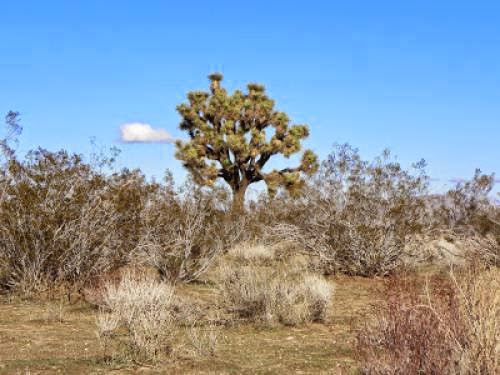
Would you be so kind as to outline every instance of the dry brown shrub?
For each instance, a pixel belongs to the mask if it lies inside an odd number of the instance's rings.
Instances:
[[[113,359],[126,360],[131,359],[136,362],[153,363],[179,356],[200,357],[215,356],[218,344],[219,328],[214,325],[219,321],[207,318],[207,309],[200,301],[181,292],[174,292],[174,286],[160,280],[155,273],[139,268],[125,268],[120,274],[105,279],[98,312],[96,314],[96,333],[106,362]]]
[[[81,286],[90,279],[101,273],[126,262],[127,256],[135,246],[136,234],[140,229],[135,220],[135,212],[140,211],[147,194],[137,195],[145,185],[144,177],[138,172],[127,171],[108,177],[95,171],[91,165],[84,162],[80,155],[71,155],[63,151],[53,153],[40,149],[29,153],[25,161],[9,160],[7,178],[9,182],[0,204],[0,287],[26,295],[33,295],[62,284]]]
[[[500,369],[500,327],[499,323],[500,309],[500,272],[495,269],[487,271],[474,271],[458,278],[434,279],[424,289],[419,279],[402,276],[391,278],[385,291],[385,302],[377,305],[374,311],[374,322],[368,322],[364,328],[358,331],[356,351],[361,364],[361,373],[369,374],[497,374]]]
[[[461,279],[452,274],[453,285],[460,301],[461,310],[461,318],[464,322],[466,339],[466,345],[457,349],[463,352],[461,367],[463,373],[482,374],[500,374],[500,269],[492,268],[479,272],[468,271]]]
[[[279,269],[267,267],[258,267],[254,265],[234,267],[223,264],[221,268],[220,285],[223,306],[229,311],[235,314],[237,318],[251,321],[264,326],[270,326],[279,322],[286,325],[297,325],[312,321],[324,321],[331,307],[331,301],[333,289],[332,285],[322,278],[315,275],[293,275]]]
[[[435,197],[436,201],[434,202],[432,220],[434,226],[441,229],[451,229],[458,233],[468,234],[476,232],[480,232],[483,235],[493,230],[491,218],[495,215],[495,208],[491,203],[489,196],[494,184],[494,176],[482,174],[480,169],[476,169],[474,175],[470,180],[458,183],[451,189],[442,196]]]
[[[226,202],[225,192],[217,188],[206,190],[196,186],[192,181],[187,181],[180,191],[176,191],[168,184],[156,192],[142,214],[143,232],[135,252],[135,258],[139,261],[154,267],[161,273],[164,278],[172,281],[179,280],[187,282],[199,279],[207,270],[214,260],[221,252],[241,235],[243,228],[234,227],[230,218],[223,209]]]
[[[132,271],[124,274],[119,284],[111,283],[107,284],[104,296],[104,305],[97,318],[98,335],[104,343],[104,348],[108,346],[107,341],[118,328],[124,329],[130,353],[136,361],[156,361],[173,350],[173,344],[172,340],[175,330],[174,317],[172,311],[172,302],[174,290],[173,286],[159,281],[147,274],[138,274]]]
[[[153,265],[169,279],[194,280],[204,273],[214,258],[229,241],[240,236],[221,209],[215,207],[222,201],[214,190],[207,192],[188,184],[185,193],[175,191],[171,181],[163,185],[146,182],[144,175],[138,171],[125,170],[107,176],[94,166],[85,162],[82,156],[69,154],[64,151],[54,153],[39,149],[29,153],[26,160],[9,159],[6,170],[2,169],[0,209],[0,288],[30,296],[54,289],[63,284],[77,290],[100,275],[128,263],[139,254],[143,263]]]
[[[363,161],[356,150],[347,145],[337,146],[333,153],[322,164],[320,171],[305,189],[302,198],[291,201],[285,201],[293,215],[280,223],[275,221],[268,232],[277,239],[295,242],[318,259],[317,263],[325,273],[341,272],[352,275],[368,276],[389,274],[401,265],[404,249],[408,235],[421,229],[420,221],[425,212],[422,195],[425,191],[427,179],[423,171],[424,162],[417,163],[413,174],[405,170],[395,161],[391,160],[388,150],[372,162]]]
[[[306,299],[308,302],[309,320],[315,322],[324,322],[327,318],[332,306],[332,294],[334,289],[331,283],[321,276],[314,274],[305,274],[301,286]]]
[[[417,250],[425,247],[428,241],[436,240],[446,235],[470,243],[470,238],[477,239],[481,244],[475,248],[467,245],[465,258],[479,257],[487,264],[498,265],[500,248],[500,210],[489,197],[494,181],[493,176],[482,174],[478,169],[471,180],[459,184],[445,194],[430,194],[427,187],[429,179],[424,170],[425,164],[423,160],[406,170],[386,151],[372,161],[362,160],[357,150],[346,144],[338,146],[322,164],[320,170],[303,189],[302,196],[294,199],[282,194],[271,200],[262,198],[257,202],[254,214],[263,224],[262,232],[268,240],[293,242],[317,260],[313,263],[326,273],[341,273],[364,276],[387,275],[404,266],[408,248],[416,242],[417,255],[413,259],[422,258]]]
[[[82,296],[85,301],[95,307],[102,307],[106,305],[105,300],[106,293],[111,285],[117,287],[121,282],[124,277],[135,277],[138,282],[146,277],[153,280],[160,281],[161,278],[156,269],[135,264],[130,264],[96,276],[88,281],[81,291]]]
[[[482,236],[478,233],[472,235],[461,239],[467,249],[466,256],[470,263],[474,263],[480,260],[485,265],[496,267],[500,267],[500,244],[497,239],[490,235]]]

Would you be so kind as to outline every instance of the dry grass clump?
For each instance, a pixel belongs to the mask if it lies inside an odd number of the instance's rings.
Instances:
[[[462,368],[466,369],[468,373],[481,374],[500,374],[500,269],[496,268],[477,274],[471,272],[466,275],[463,280],[458,280],[453,276],[453,282],[461,304],[461,314],[466,330],[466,346],[456,349],[463,350],[463,363]]]
[[[117,334],[117,330],[120,324],[120,316],[115,313],[106,311],[101,309],[96,317],[96,323],[97,329],[96,334],[103,352],[104,358],[106,360],[110,359],[109,349],[113,342]]]
[[[288,274],[284,271],[262,267],[249,266],[233,267],[224,266],[221,270],[221,284],[222,300],[225,307],[239,318],[267,326],[279,323],[287,325],[296,325],[312,321],[320,321],[324,320],[331,305],[331,296],[334,288],[325,280],[315,275],[308,275],[304,277]]]
[[[308,303],[309,308],[310,320],[320,322],[326,319],[332,303],[333,285],[323,278],[315,274],[308,274],[304,276],[302,287],[302,290]]]
[[[218,329],[212,325],[208,327],[198,327],[194,324],[188,331],[188,341],[190,349],[191,354],[195,357],[214,357],[217,351],[219,340]]]
[[[61,299],[60,301],[50,302],[46,305],[46,307],[45,311],[42,317],[42,320],[46,322],[57,322],[61,323],[64,322],[66,310],[66,307]]]
[[[120,328],[124,329],[130,350],[135,360],[156,361],[162,355],[172,351],[172,338],[174,330],[174,321],[172,311],[172,304],[174,289],[171,285],[159,282],[150,275],[146,274],[140,274],[130,271],[123,276],[119,284],[110,283],[106,285],[104,296],[105,310],[100,311],[97,318],[98,336],[106,343],[108,338]]]
[[[273,247],[267,246],[263,244],[255,244],[244,242],[236,245],[229,249],[227,253],[227,257],[238,262],[243,263],[247,263],[268,264],[275,259],[275,252]]]
[[[358,332],[356,349],[363,374],[499,374],[500,367],[500,271],[496,269],[488,271],[475,271],[459,278],[452,274],[450,279],[435,280],[423,290],[418,280],[400,276],[392,278],[386,291],[386,304],[377,306],[375,310],[375,323]]]

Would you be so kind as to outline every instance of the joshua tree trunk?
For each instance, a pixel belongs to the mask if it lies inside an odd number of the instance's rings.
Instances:
[[[238,186],[232,188],[233,193],[233,197],[232,208],[233,213],[243,213],[245,209],[244,207],[245,195],[248,185],[248,184],[244,183],[246,184],[241,184]]]

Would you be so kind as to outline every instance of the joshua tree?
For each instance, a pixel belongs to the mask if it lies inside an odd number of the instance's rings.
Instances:
[[[189,92],[187,96],[189,102],[176,107],[182,118],[180,129],[187,132],[190,139],[185,142],[178,140],[176,156],[192,175],[198,184],[211,187],[218,178],[223,178],[231,187],[233,194],[233,209],[242,209],[246,190],[250,184],[264,180],[270,194],[275,194],[278,188],[283,187],[293,195],[298,194],[304,184],[304,174],[312,174],[318,169],[317,156],[310,150],[304,151],[299,167],[264,172],[264,167],[273,155],[281,154],[287,158],[301,150],[300,141],[309,135],[308,125],[290,125],[290,120],[286,113],[274,110],[274,101],[267,96],[263,85],[252,83],[247,85],[248,93],[237,90],[231,95],[219,85],[223,77],[220,73],[210,74],[210,93],[203,91]],[[265,133],[268,128],[274,128],[273,135]]]

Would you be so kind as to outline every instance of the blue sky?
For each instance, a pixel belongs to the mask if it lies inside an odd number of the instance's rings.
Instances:
[[[421,1],[417,2],[315,2],[264,2],[212,2],[124,1],[18,1],[2,0],[0,7],[0,113],[13,109],[21,112],[24,129],[20,150],[21,154],[38,145],[51,150],[63,149],[86,154],[91,150],[89,139],[94,136],[102,146],[111,146],[118,141],[120,126],[126,123],[140,122],[164,129],[175,137],[184,136],[177,128],[179,118],[174,107],[183,101],[187,90],[208,88],[207,74],[213,71],[222,71],[227,89],[242,88],[249,80],[265,84],[278,109],[286,111],[296,123],[309,123],[312,133],[306,144],[324,158],[334,143],[348,142],[359,148],[362,155],[370,159],[388,146],[405,166],[423,157],[428,161],[428,172],[435,179],[434,188],[440,188],[451,179],[471,177],[476,166],[489,173],[500,171],[500,2]],[[122,144],[121,166],[139,167],[149,176],[161,177],[166,167],[180,180],[185,175],[180,164],[173,156],[174,148],[169,144]]]

